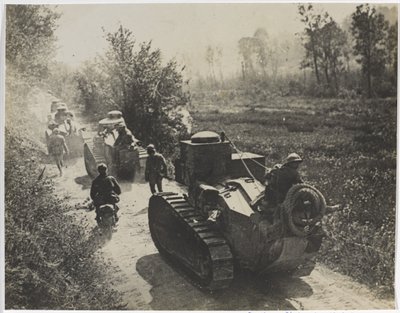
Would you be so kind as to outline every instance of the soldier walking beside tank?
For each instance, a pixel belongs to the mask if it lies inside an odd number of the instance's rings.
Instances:
[[[145,180],[149,182],[150,188],[152,194],[156,193],[156,189],[155,186],[157,185],[158,192],[163,192],[162,185],[162,178],[166,176],[167,172],[167,168],[166,163],[164,158],[161,154],[157,152],[153,144],[149,144],[147,148],[148,157],[146,161]]]
[[[268,183],[266,187],[265,194],[265,199],[268,203],[268,207],[275,206],[280,203],[284,201],[287,193],[292,186],[299,183],[303,182],[297,170],[301,162],[303,161],[299,155],[295,153],[291,153],[285,158],[283,165],[277,164],[266,176]]]
[[[68,155],[69,151],[64,138],[63,136],[59,134],[59,130],[58,128],[54,128],[52,134],[49,139],[49,152],[52,156],[55,161],[60,173],[61,177],[63,173],[62,171],[62,167],[64,166],[63,162],[63,158],[64,152]]]

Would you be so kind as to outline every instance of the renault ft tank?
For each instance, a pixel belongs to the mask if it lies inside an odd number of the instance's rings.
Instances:
[[[138,141],[135,142],[129,147],[121,149],[113,146],[118,137],[118,133],[116,129],[121,124],[125,125],[124,119],[120,111],[109,111],[107,117],[99,121],[98,126],[98,131],[93,137],[89,136],[85,136],[84,151],[84,159],[87,172],[93,178],[98,175],[97,166],[101,163],[107,164],[110,174],[121,178],[132,179],[133,177],[140,178],[143,174],[147,156],[147,153],[145,149],[141,147],[141,143]]]
[[[271,211],[264,209],[264,186],[258,181],[263,179],[266,170],[258,165],[266,163],[263,156],[250,153],[232,153],[231,143],[213,132],[201,132],[192,136],[190,140],[180,142],[180,158],[175,162],[176,170],[176,180],[188,187],[188,194],[180,194],[169,192],[155,194],[150,198],[148,213],[150,232],[155,245],[162,256],[175,265],[198,286],[212,291],[228,287],[234,278],[235,272],[239,268],[248,270],[261,276],[275,272],[296,273],[296,276],[309,275],[315,266],[314,258],[320,247],[323,236],[323,232],[319,223],[325,211],[325,201],[320,192],[313,187],[306,184],[295,185],[289,191],[284,203]]]

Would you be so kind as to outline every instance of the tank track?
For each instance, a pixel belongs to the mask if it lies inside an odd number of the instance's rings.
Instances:
[[[149,221],[150,231],[154,242],[161,255],[184,272],[189,279],[197,286],[212,291],[227,288],[233,279],[234,274],[233,263],[233,257],[229,246],[227,242],[219,232],[213,229],[212,225],[194,208],[186,201],[184,197],[175,193],[161,193],[151,196],[149,208]],[[176,251],[167,246],[171,243],[176,246]],[[171,228],[164,232],[167,227]]]

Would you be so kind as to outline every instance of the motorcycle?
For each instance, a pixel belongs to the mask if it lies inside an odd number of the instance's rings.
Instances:
[[[98,214],[97,222],[98,226],[103,230],[105,235],[107,239],[111,239],[113,228],[118,220],[117,216],[116,218],[116,213],[119,209],[117,205],[115,204],[104,204],[106,205],[102,205],[97,208],[97,216]]]

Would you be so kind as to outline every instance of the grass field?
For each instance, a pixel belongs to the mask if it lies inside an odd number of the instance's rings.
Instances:
[[[279,162],[289,153],[298,152],[304,159],[300,172],[304,179],[321,190],[329,204],[340,204],[340,210],[325,217],[324,221],[327,234],[319,258],[331,267],[379,289],[384,293],[393,292],[394,272],[395,192],[396,162],[396,99],[357,100],[290,98],[276,98],[255,102],[242,96],[238,98],[226,93],[194,95],[191,110],[194,121],[194,131],[207,130],[224,131],[240,150],[249,151],[266,155],[266,165],[270,167]]]

